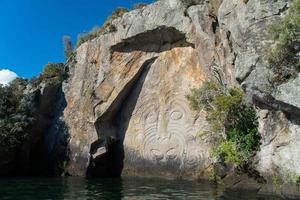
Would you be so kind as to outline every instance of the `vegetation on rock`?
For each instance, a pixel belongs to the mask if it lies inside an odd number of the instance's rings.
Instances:
[[[300,71],[300,18],[300,0],[295,0],[291,6],[288,10],[286,15],[278,22],[271,26],[270,30],[272,35],[275,42],[275,47],[271,51],[268,56],[268,61],[275,74],[273,78],[273,82],[277,83],[281,83],[285,82],[291,78],[295,77]]]
[[[73,52],[73,46],[71,41],[71,37],[69,36],[65,36],[63,37],[64,51],[66,62],[70,57],[71,59],[71,57],[73,53],[72,50]]]
[[[134,9],[141,9],[145,7],[146,6],[148,5],[145,3],[138,3],[134,5]]]
[[[216,147],[213,152],[213,156],[219,160],[228,163],[234,163],[240,166],[247,164],[248,160],[252,157],[259,148],[260,144],[260,136],[257,127],[257,118],[255,109],[244,102],[244,94],[242,90],[236,87],[228,88],[214,81],[207,81],[200,89],[193,89],[190,95],[186,96],[190,103],[191,108],[197,111],[205,110],[207,114],[207,119],[211,126],[213,132],[219,136]]]
[[[67,72],[65,71],[64,64],[62,63],[48,63],[47,66],[46,64],[42,73],[39,78],[40,81],[43,82],[52,84],[59,83],[66,79],[67,77]]]
[[[0,104],[0,153],[10,152],[14,151],[16,147],[22,144],[28,134],[28,128],[34,121],[33,115],[34,111],[34,107],[33,95],[25,94],[23,92],[25,89],[28,81],[20,78],[17,78],[8,85],[6,86],[0,85],[0,97],[1,95]]]
[[[81,34],[78,37],[77,43],[77,47],[78,47],[82,44],[87,41],[89,41],[103,34],[110,33],[116,31],[116,28],[111,22],[116,19],[123,16],[125,13],[129,12],[129,10],[125,8],[119,7],[109,16],[102,26],[103,27],[94,27],[90,32]]]
[[[45,66],[43,73],[37,78],[33,78],[29,80],[18,78],[14,80],[8,85],[0,85],[0,97],[1,95],[0,104],[0,152],[13,152],[16,148],[20,146],[30,133],[29,132],[29,127],[33,124],[35,120],[34,116],[36,108],[37,96],[35,91],[42,82],[48,84],[58,84],[65,80],[67,76],[63,63],[50,63]],[[31,91],[29,91],[28,87],[30,84]]]

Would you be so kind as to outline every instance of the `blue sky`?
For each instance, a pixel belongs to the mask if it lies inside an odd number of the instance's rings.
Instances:
[[[0,69],[8,69],[15,72],[21,77],[29,78],[38,75],[42,70],[44,65],[49,62],[63,62],[64,58],[62,40],[63,35],[70,35],[75,44],[78,34],[91,29],[96,25],[101,26],[105,20],[115,8],[120,6],[130,8],[135,4],[139,2],[143,2],[148,3],[153,1],[151,0],[62,0],[0,0]]]

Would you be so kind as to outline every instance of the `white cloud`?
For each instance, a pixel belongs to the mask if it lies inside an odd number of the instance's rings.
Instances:
[[[7,69],[3,69],[1,70],[0,71],[0,84],[6,85],[7,84],[19,76],[14,72]]]

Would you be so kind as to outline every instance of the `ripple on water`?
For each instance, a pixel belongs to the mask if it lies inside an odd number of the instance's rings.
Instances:
[[[121,199],[128,200],[143,200],[170,199],[175,200],[177,199],[214,200],[266,200],[276,199],[271,197],[258,196],[254,193],[242,191],[236,192],[230,192],[223,194],[221,190],[212,184],[202,182],[179,180],[174,180],[151,178],[131,178],[127,177],[122,179],[104,179],[88,180],[80,178],[41,179],[0,179],[0,199],[3,200],[95,200],[117,200]]]

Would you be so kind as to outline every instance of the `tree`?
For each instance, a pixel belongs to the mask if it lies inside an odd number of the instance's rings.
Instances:
[[[64,64],[62,63],[47,63],[49,64],[45,65],[43,73],[39,76],[40,81],[45,81],[49,82],[56,83],[55,79],[56,80],[60,82],[66,79],[67,78],[67,74],[64,68]]]
[[[0,104],[0,153],[12,152],[18,147],[19,147],[26,138],[28,134],[28,130],[29,126],[33,124],[34,118],[35,107],[34,94],[24,94],[23,92],[27,82],[28,81],[23,79],[19,78],[12,82],[7,86],[0,86],[0,97],[1,95]]]
[[[296,78],[300,70],[300,55],[299,57],[300,49],[300,0],[295,0],[293,2],[283,18],[279,22],[277,21],[271,26],[270,30],[274,40],[275,44],[274,48],[272,48],[267,57],[270,66],[273,70],[274,73],[273,82],[277,84],[280,84],[287,81],[291,78]]]
[[[63,37],[64,50],[65,58],[67,60],[71,57],[73,49],[73,46],[71,41],[71,37],[66,35],[64,36]]]

